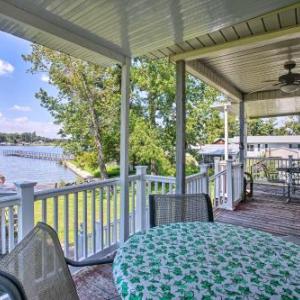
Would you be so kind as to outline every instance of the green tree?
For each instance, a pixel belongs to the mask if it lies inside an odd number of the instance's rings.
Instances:
[[[32,45],[32,54],[23,56],[24,60],[31,63],[30,73],[46,72],[49,77],[49,82],[59,90],[58,95],[54,96],[49,95],[47,91],[40,89],[36,96],[40,101],[42,106],[48,109],[54,118],[56,123],[61,125],[60,135],[69,139],[67,146],[68,150],[76,154],[79,154],[84,151],[96,151],[101,177],[107,178],[106,163],[109,157],[115,153],[116,145],[116,140],[118,140],[119,114],[119,103],[120,99],[119,90],[120,69],[116,66],[111,68],[105,68],[73,58],[68,55],[37,45]]]

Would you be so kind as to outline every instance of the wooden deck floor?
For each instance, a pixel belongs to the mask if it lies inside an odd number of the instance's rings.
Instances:
[[[235,211],[220,210],[216,211],[215,217],[215,221],[233,224],[264,231],[277,235],[284,235],[282,236],[290,235],[300,237],[300,199],[293,199],[290,203],[286,203],[284,198],[280,195],[280,193],[273,188],[263,187],[265,188],[260,187],[255,193],[253,199],[239,204]]]

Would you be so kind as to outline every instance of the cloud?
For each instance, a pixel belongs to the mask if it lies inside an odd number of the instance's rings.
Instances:
[[[31,107],[27,106],[13,105],[10,109],[10,110],[24,112],[30,112],[32,110]]]
[[[50,79],[48,75],[44,74],[41,76],[41,80],[44,82],[48,83]]]
[[[0,60],[0,76],[3,75],[9,74],[13,72],[14,70],[14,66],[7,62],[1,59]]]
[[[25,116],[17,118],[8,118],[4,117],[2,113],[0,111],[0,132],[9,133],[16,133],[31,132],[35,131],[38,135],[51,138],[55,138],[58,137],[57,132],[58,132],[60,128],[59,126],[52,123],[53,122],[48,122],[34,121]]]

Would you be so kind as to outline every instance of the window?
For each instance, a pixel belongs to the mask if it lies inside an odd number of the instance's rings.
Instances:
[[[300,149],[300,144],[298,144],[298,149]]]
[[[292,148],[292,144],[289,144],[289,148]]]
[[[260,151],[260,144],[258,144],[257,147],[258,147],[258,151]]]
[[[268,149],[268,144],[265,144],[265,149]]]

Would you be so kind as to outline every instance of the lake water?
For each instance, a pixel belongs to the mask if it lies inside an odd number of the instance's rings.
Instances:
[[[48,146],[0,146],[0,174],[4,175],[8,184],[18,181],[26,180],[38,182],[40,184],[49,184],[58,183],[62,181],[67,182],[72,182],[76,180],[76,176],[73,172],[61,165],[54,161],[43,160],[17,157],[3,156],[3,150],[17,150],[32,151],[41,152],[62,153],[62,149],[58,147]]]

